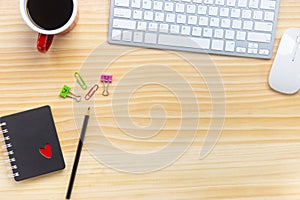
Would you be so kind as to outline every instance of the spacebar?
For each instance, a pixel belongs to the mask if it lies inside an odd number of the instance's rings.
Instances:
[[[210,45],[210,39],[201,38],[189,37],[172,35],[168,35],[160,34],[158,40],[158,44],[162,45],[175,46],[180,47],[184,47],[200,49],[209,49]]]

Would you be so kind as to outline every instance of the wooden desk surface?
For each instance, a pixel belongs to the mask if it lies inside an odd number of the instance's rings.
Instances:
[[[140,175],[118,172],[101,164],[84,148],[73,192],[73,199],[217,199],[273,199],[300,199],[300,108],[300,95],[288,96],[275,93],[268,86],[267,81],[273,60],[263,60],[216,56],[211,56],[223,80],[226,94],[226,117],[222,134],[213,151],[204,160],[199,160],[199,152],[211,120],[210,97],[204,84],[192,84],[198,96],[202,123],[193,144],[179,160],[170,166],[156,172]],[[73,73],[80,69],[85,60],[98,45],[106,41],[109,15],[109,1],[91,0],[87,1],[79,0],[80,18],[78,25],[70,34],[57,37],[50,52],[44,55],[38,53],[35,48],[36,35],[23,23],[19,11],[19,1],[15,0],[1,1],[0,2],[0,89],[1,95],[0,114],[4,115],[48,104],[52,107],[66,164],[66,169],[57,173],[17,183],[7,177],[6,163],[0,161],[0,199],[64,199],[76,149],[78,137],[78,130],[74,121],[72,100],[59,99],[58,94],[63,84],[75,85]],[[279,40],[286,29],[300,24],[300,0],[282,0],[279,17],[274,54],[275,55]],[[149,108],[153,94],[156,92],[152,87],[145,87],[133,95],[129,105],[136,124],[143,125],[149,124]],[[128,70],[127,65],[145,59],[157,59],[162,51],[141,49],[140,54],[128,59],[135,59],[130,62],[120,62],[118,67],[110,69],[115,76],[115,82],[111,89],[113,91],[118,79]],[[175,119],[179,119],[177,104],[165,104],[157,91],[156,101],[161,102]],[[99,106],[107,109],[104,116],[108,131],[113,122],[108,107],[110,101],[105,101]],[[130,143],[130,137],[110,134],[112,141],[125,146]],[[164,59],[165,64],[176,67],[177,59]],[[139,144],[148,149],[153,143],[141,140]],[[176,122],[171,121],[167,126],[176,129]],[[193,73],[184,74],[188,80],[193,78]],[[170,103],[176,100],[170,95]],[[1,160],[5,160],[6,156],[1,156]],[[134,145],[128,148],[135,149]]]

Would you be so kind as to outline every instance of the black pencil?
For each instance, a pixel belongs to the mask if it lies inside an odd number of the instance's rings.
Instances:
[[[78,144],[76,155],[74,162],[72,171],[71,175],[67,192],[66,199],[70,199],[72,191],[75,178],[79,161],[85,136],[86,131],[89,119],[89,117],[90,107],[89,107],[86,115],[85,116],[81,132],[80,138]]]

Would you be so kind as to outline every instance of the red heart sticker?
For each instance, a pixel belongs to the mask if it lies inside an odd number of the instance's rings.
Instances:
[[[50,144],[47,144],[46,143],[45,148],[40,148],[39,151],[45,158],[50,159],[52,158],[52,153]]]

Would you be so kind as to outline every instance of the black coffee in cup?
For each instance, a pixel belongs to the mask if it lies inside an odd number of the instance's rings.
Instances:
[[[73,11],[73,1],[71,0],[28,0],[27,3],[27,11],[29,15],[32,20],[32,22],[41,28],[47,30],[54,30],[59,28],[63,26],[68,22],[72,15]]]

